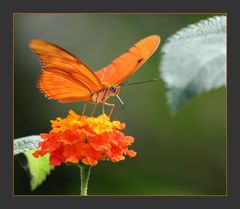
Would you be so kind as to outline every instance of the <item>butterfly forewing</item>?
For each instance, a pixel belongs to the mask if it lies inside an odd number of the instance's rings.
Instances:
[[[125,53],[119,57],[114,60],[111,64],[96,72],[96,74],[98,77],[102,82],[106,82],[113,85],[119,84],[126,80],[128,78],[147,60],[153,53],[157,48],[160,42],[160,37],[156,35],[152,35],[145,38],[136,43],[136,44]]]
[[[73,102],[83,100],[89,100],[94,92],[97,92],[103,89],[103,87],[100,81],[96,75],[82,62],[76,57],[65,50],[55,45],[40,39],[35,39],[30,42],[29,46],[37,55],[41,62],[43,68],[40,74],[38,83],[37,85],[40,91],[45,94],[49,98],[57,100],[64,103],[67,102]]]

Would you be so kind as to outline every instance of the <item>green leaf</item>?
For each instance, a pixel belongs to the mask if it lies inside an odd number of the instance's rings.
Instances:
[[[44,155],[43,157],[39,156],[38,158],[33,157],[32,153],[35,151],[38,146],[38,144],[41,140],[41,137],[38,135],[31,135],[33,136],[29,136],[20,138],[14,140],[14,155],[16,155],[22,153],[26,156],[28,162],[28,166],[31,176],[31,190],[34,190],[45,180],[47,176],[54,167],[50,166],[49,159],[49,154]]]
[[[160,66],[160,72],[161,76],[165,82],[168,90],[167,93],[168,102],[172,113],[174,113],[191,98],[204,92],[226,85],[226,16],[216,16],[205,20],[203,20],[196,24],[189,25],[188,27],[182,29],[170,37],[162,49],[163,54]]]
[[[49,154],[44,155],[43,157],[39,156],[38,158],[33,157],[32,153],[37,149],[33,149],[35,150],[31,150],[24,153],[28,161],[28,166],[31,176],[31,188],[32,192],[34,190],[46,180],[47,175],[49,175],[51,170],[55,167],[51,166],[50,167],[49,158]]]
[[[29,136],[15,139],[14,142],[14,155],[28,151],[38,147],[38,142],[42,141],[41,140],[41,137],[38,135],[31,135],[33,136]]]

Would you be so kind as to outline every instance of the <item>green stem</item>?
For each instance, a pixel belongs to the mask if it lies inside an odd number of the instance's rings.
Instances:
[[[81,194],[79,195],[83,196],[86,196],[87,194],[87,190],[89,177],[91,166],[89,166],[82,164],[81,166],[80,164],[81,178]]]

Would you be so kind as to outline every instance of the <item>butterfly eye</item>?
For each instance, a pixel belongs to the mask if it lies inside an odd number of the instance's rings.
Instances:
[[[115,93],[116,91],[116,87],[115,86],[111,86],[110,89],[111,92]]]

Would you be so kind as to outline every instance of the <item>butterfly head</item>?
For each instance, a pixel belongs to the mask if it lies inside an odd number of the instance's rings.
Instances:
[[[115,95],[119,94],[120,90],[120,86],[118,85],[113,85],[109,87],[109,90],[110,96],[117,96]]]

